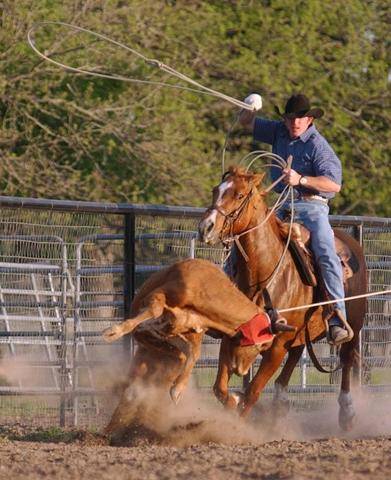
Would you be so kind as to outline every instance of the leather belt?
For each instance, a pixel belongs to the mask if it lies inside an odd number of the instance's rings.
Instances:
[[[321,201],[327,205],[328,203],[328,199],[319,195],[312,194],[314,195],[308,194],[299,194],[297,198],[299,200],[300,200]]]

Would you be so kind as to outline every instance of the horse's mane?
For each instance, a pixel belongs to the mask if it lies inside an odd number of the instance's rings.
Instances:
[[[241,177],[250,177],[254,176],[254,174],[250,172],[247,171],[245,167],[238,165],[231,165],[228,169],[223,175],[223,179],[231,175]]]

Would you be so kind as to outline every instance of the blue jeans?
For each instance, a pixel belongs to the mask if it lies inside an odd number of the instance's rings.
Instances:
[[[327,290],[331,299],[344,298],[345,295],[343,283],[342,268],[340,260],[336,253],[333,232],[328,217],[329,207],[321,201],[313,200],[296,200],[294,203],[294,221],[303,224],[311,233],[311,249],[313,253],[315,261],[320,271]],[[283,218],[290,209],[290,204],[286,202],[278,212],[278,217]],[[336,306],[340,311],[342,315],[346,318],[345,302],[341,301],[337,301]],[[335,325],[344,326],[338,316],[334,316],[328,322],[330,326]]]

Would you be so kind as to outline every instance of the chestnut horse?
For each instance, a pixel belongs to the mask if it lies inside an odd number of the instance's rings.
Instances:
[[[237,251],[237,268],[236,281],[240,289],[251,299],[261,306],[265,303],[260,293],[270,280],[282,256],[286,242],[281,223],[274,214],[270,214],[265,199],[265,193],[260,189],[263,174],[246,173],[242,167],[231,167],[219,185],[214,188],[212,206],[208,208],[199,224],[200,239],[209,244],[232,241],[236,235],[241,235],[239,239],[240,245]],[[289,332],[283,333],[276,337],[270,349],[262,353],[262,360],[258,370],[246,389],[239,405],[242,416],[247,416],[258,399],[262,390],[281,364],[287,353],[289,357],[275,383],[275,399],[281,406],[281,401],[287,402],[287,386],[293,370],[303,351],[305,345],[306,327],[310,340],[322,339],[326,332],[325,322],[322,317],[322,307],[305,309],[284,314],[289,324],[296,327],[296,333]],[[346,303],[348,321],[354,333],[353,339],[341,346],[340,357],[342,368],[341,388],[338,400],[340,406],[339,421],[341,428],[348,429],[352,427],[355,414],[350,388],[352,366],[358,357],[359,347],[359,333],[363,323],[366,305],[365,298]],[[311,304],[318,296],[316,289],[303,283],[293,258],[288,250],[282,261],[277,274],[268,289],[274,308],[281,308]],[[221,345],[218,374],[214,388],[216,396],[228,407],[236,407],[238,403],[237,397],[229,393],[228,384],[231,373],[229,358],[234,354],[245,357],[242,362],[249,368],[259,353],[254,349],[240,352],[241,347],[233,345],[228,337],[224,337]],[[335,229],[335,236],[341,240],[351,252],[356,264],[355,272],[345,283],[345,296],[366,293],[367,285],[365,261],[361,247],[357,241],[342,231]]]

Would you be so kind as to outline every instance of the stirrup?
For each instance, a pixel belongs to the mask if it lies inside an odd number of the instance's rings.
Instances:
[[[346,319],[342,313],[339,309],[335,309],[333,313],[336,316],[342,321],[343,327],[339,326],[340,330],[348,332],[346,336],[341,333],[335,340],[331,335],[331,331],[330,331],[333,326],[327,328],[327,340],[329,344],[337,346],[350,341],[354,337],[354,333],[352,329]],[[329,316],[328,320],[333,317]]]
[[[327,336],[327,340],[329,344],[334,346],[338,346],[349,341],[349,333],[345,328],[335,325],[333,325],[329,328]]]

